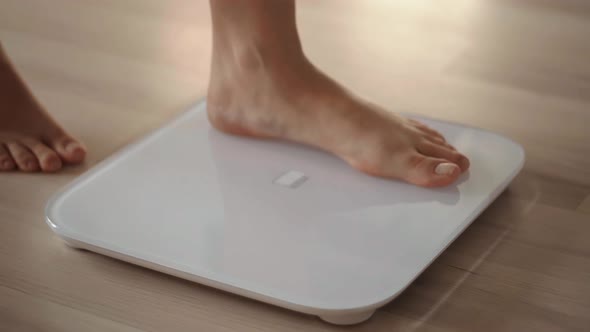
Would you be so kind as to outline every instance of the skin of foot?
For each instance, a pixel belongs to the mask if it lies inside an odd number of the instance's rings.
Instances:
[[[78,164],[84,160],[86,153],[85,147],[78,141],[65,132],[51,117],[37,101],[17,74],[0,45],[0,172],[14,171],[19,170],[25,172],[54,172],[60,170],[64,164]]]
[[[245,2],[235,2],[231,0],[211,0],[214,31],[212,65],[208,96],[208,115],[213,127],[227,133],[262,138],[283,139],[314,146],[335,154],[355,168],[371,175],[402,180],[422,187],[438,187],[450,185],[469,168],[469,159],[448,143],[441,134],[421,123],[401,116],[357,97],[316,68],[304,55],[296,30],[294,2],[290,1],[256,0]]]

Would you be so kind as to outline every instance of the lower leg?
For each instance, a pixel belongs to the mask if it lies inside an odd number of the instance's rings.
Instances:
[[[208,114],[213,125],[220,130],[235,134],[291,140],[321,148],[337,155],[357,169],[378,176],[401,179],[422,186],[441,186],[450,184],[469,167],[469,161],[446,142],[440,134],[420,123],[405,118],[360,99],[342,87],[311,64],[305,56],[297,32],[295,17],[295,4],[293,0],[251,0],[247,1],[211,0],[213,27],[213,56],[208,98]]]

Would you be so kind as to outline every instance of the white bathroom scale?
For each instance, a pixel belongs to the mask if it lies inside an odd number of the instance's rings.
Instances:
[[[333,324],[355,324],[370,318],[374,311],[399,295],[507,186],[523,166],[524,154],[521,147],[508,139],[482,130],[415,117],[444,134],[447,140],[470,158],[472,167],[454,184],[446,188],[428,189],[363,174],[332,155],[309,147],[286,142],[239,137],[222,133],[209,126],[205,102],[200,102],[165,126],[107,159],[80,177],[51,199],[46,210],[46,220],[50,227],[71,246],[92,251],[219,289],[296,311],[313,315]]]

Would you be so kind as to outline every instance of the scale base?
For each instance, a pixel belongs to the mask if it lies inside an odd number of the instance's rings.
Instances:
[[[319,316],[320,319],[326,322],[336,325],[353,325],[362,323],[370,319],[375,312],[375,310],[370,310],[368,311],[354,314],[342,315],[333,315]]]
[[[522,148],[506,138],[481,130],[433,120],[414,117],[441,132],[451,144],[470,158],[472,168],[455,183],[445,188],[429,189],[365,175],[334,156],[312,148],[286,142],[252,139],[227,135],[212,128],[207,119],[206,104],[201,102],[163,128],[112,156],[80,177],[51,199],[46,210],[47,224],[73,248],[91,251],[246,297],[319,317],[329,323],[343,325],[357,324],[370,318],[375,311],[399,295],[507,186],[525,163]]]

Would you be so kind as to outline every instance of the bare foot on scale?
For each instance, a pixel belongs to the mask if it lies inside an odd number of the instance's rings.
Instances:
[[[443,136],[434,130],[416,121],[407,119],[356,97],[312,65],[304,55],[296,32],[293,2],[262,0],[236,3],[232,0],[211,0],[214,29],[214,49],[208,100],[208,113],[210,121],[218,129],[232,134],[291,140],[323,149],[337,155],[358,170],[377,176],[398,179],[423,187],[436,187],[449,185],[469,168],[469,160],[446,142]]]
[[[51,117],[35,99],[23,82],[18,76],[0,47],[0,172],[12,171],[35,172],[55,172],[62,168],[64,164],[78,164],[84,160],[86,153],[84,146],[65,132]]]

